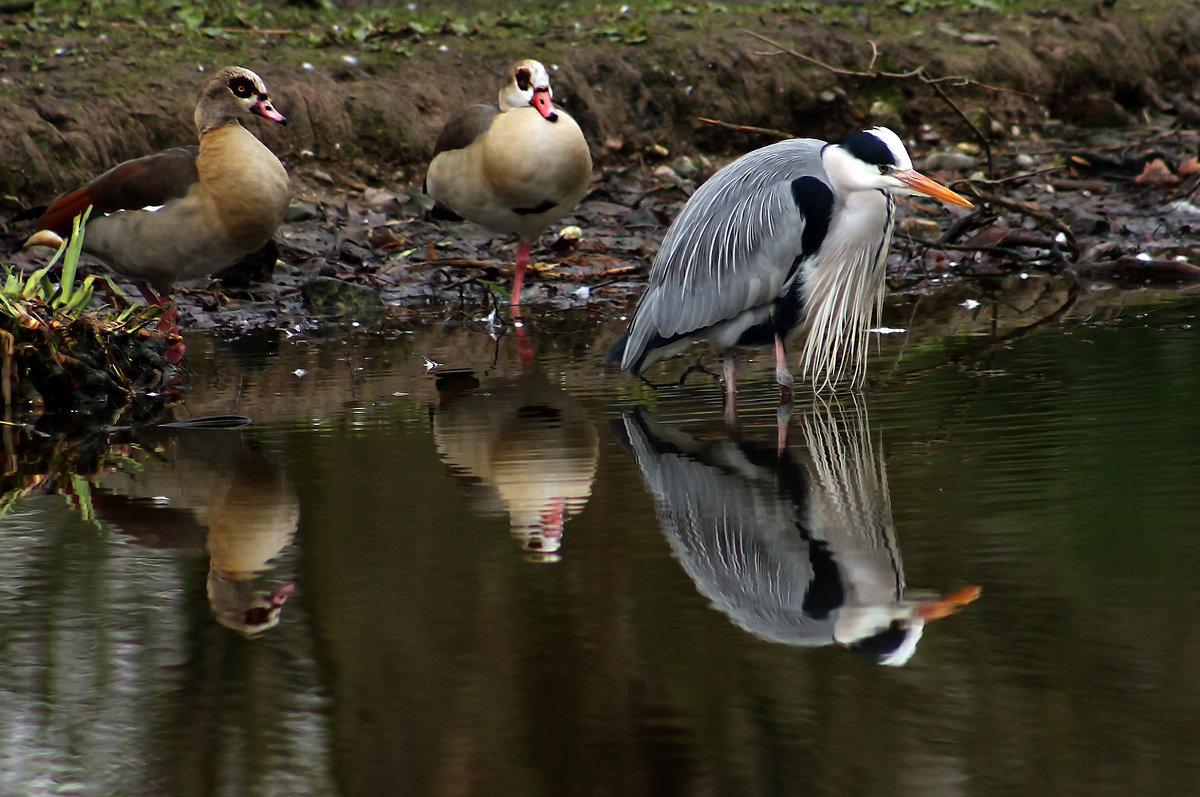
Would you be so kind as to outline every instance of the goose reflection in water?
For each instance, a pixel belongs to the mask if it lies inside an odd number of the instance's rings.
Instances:
[[[440,458],[468,497],[473,509],[480,514],[499,514],[508,516],[511,532],[535,562],[557,562],[565,522],[582,511],[590,497],[598,459],[598,433],[584,406],[568,392],[550,382],[541,371],[529,364],[518,377],[488,379],[480,383],[470,371],[448,372],[438,379],[439,401],[433,416],[433,434]]]
[[[808,450],[802,456],[788,448],[726,438],[705,442],[658,422],[640,410],[624,415],[623,432],[648,490],[654,498],[659,521],[676,557],[704,596],[742,628],[766,640],[800,646],[840,645],[861,652],[883,665],[901,666],[913,655],[926,623],[945,616],[975,599],[980,589],[971,586],[937,599],[917,600],[905,596],[905,582],[882,461],[871,447],[865,409],[852,399],[846,405],[818,405],[800,418]]]
[[[233,429],[158,427],[136,435],[142,451],[94,481],[91,498],[97,518],[148,547],[207,551],[211,557],[206,589],[212,611],[220,624],[252,637],[278,624],[282,607],[294,588],[290,582],[271,587],[264,583],[273,559],[291,544],[301,515],[295,489],[277,461]]]

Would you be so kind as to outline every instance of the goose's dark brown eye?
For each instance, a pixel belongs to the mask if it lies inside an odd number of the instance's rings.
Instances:
[[[531,84],[531,74],[529,69],[525,68],[519,68],[516,73],[516,84],[521,91],[527,91]]]
[[[251,81],[243,77],[237,77],[230,81],[229,85],[235,96],[243,98],[252,96],[254,92],[254,88]]]

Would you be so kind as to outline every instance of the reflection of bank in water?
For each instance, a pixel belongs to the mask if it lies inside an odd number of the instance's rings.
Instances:
[[[564,523],[583,509],[590,497],[598,459],[598,434],[583,405],[568,392],[550,383],[540,371],[528,370],[514,378],[495,378],[479,383],[470,372],[447,373],[438,379],[439,401],[433,416],[433,434],[440,457],[468,498],[473,510],[482,514],[502,514],[508,516],[512,535],[539,561],[555,561],[562,542]]]
[[[265,583],[272,565],[270,561],[291,544],[301,514],[295,490],[277,461],[232,429],[158,428],[138,434],[142,452],[96,480],[90,496],[97,518],[148,547],[208,551],[210,558],[207,591],[213,613],[221,624],[250,636],[260,633],[278,624],[282,607],[294,587],[289,581],[272,587]]]
[[[703,595],[741,627],[765,640],[800,646],[840,645],[865,653],[882,664],[901,666],[913,655],[926,623],[945,616],[977,597],[978,588],[970,587],[936,600],[906,598],[902,561],[895,534],[883,464],[871,446],[865,409],[852,400],[840,405],[814,407],[800,419],[808,449],[801,454],[769,444],[723,438],[705,442],[652,419],[642,411],[625,414],[623,430],[648,490],[653,495],[661,527],[680,563]]]

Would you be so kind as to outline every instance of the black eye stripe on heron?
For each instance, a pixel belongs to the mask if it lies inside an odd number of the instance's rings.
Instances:
[[[894,166],[898,165],[895,155],[889,147],[880,138],[868,131],[860,131],[846,136],[834,142],[860,160],[873,165],[887,165]]]

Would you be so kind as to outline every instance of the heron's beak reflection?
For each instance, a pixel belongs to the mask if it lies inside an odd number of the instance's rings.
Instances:
[[[913,170],[896,172],[895,177],[910,190],[950,203],[968,207],[974,207],[971,202],[955,192],[935,181]]]
[[[978,586],[969,586],[946,595],[939,599],[921,603],[916,609],[915,615],[928,622],[941,619],[946,617],[978,598],[982,588]]]

